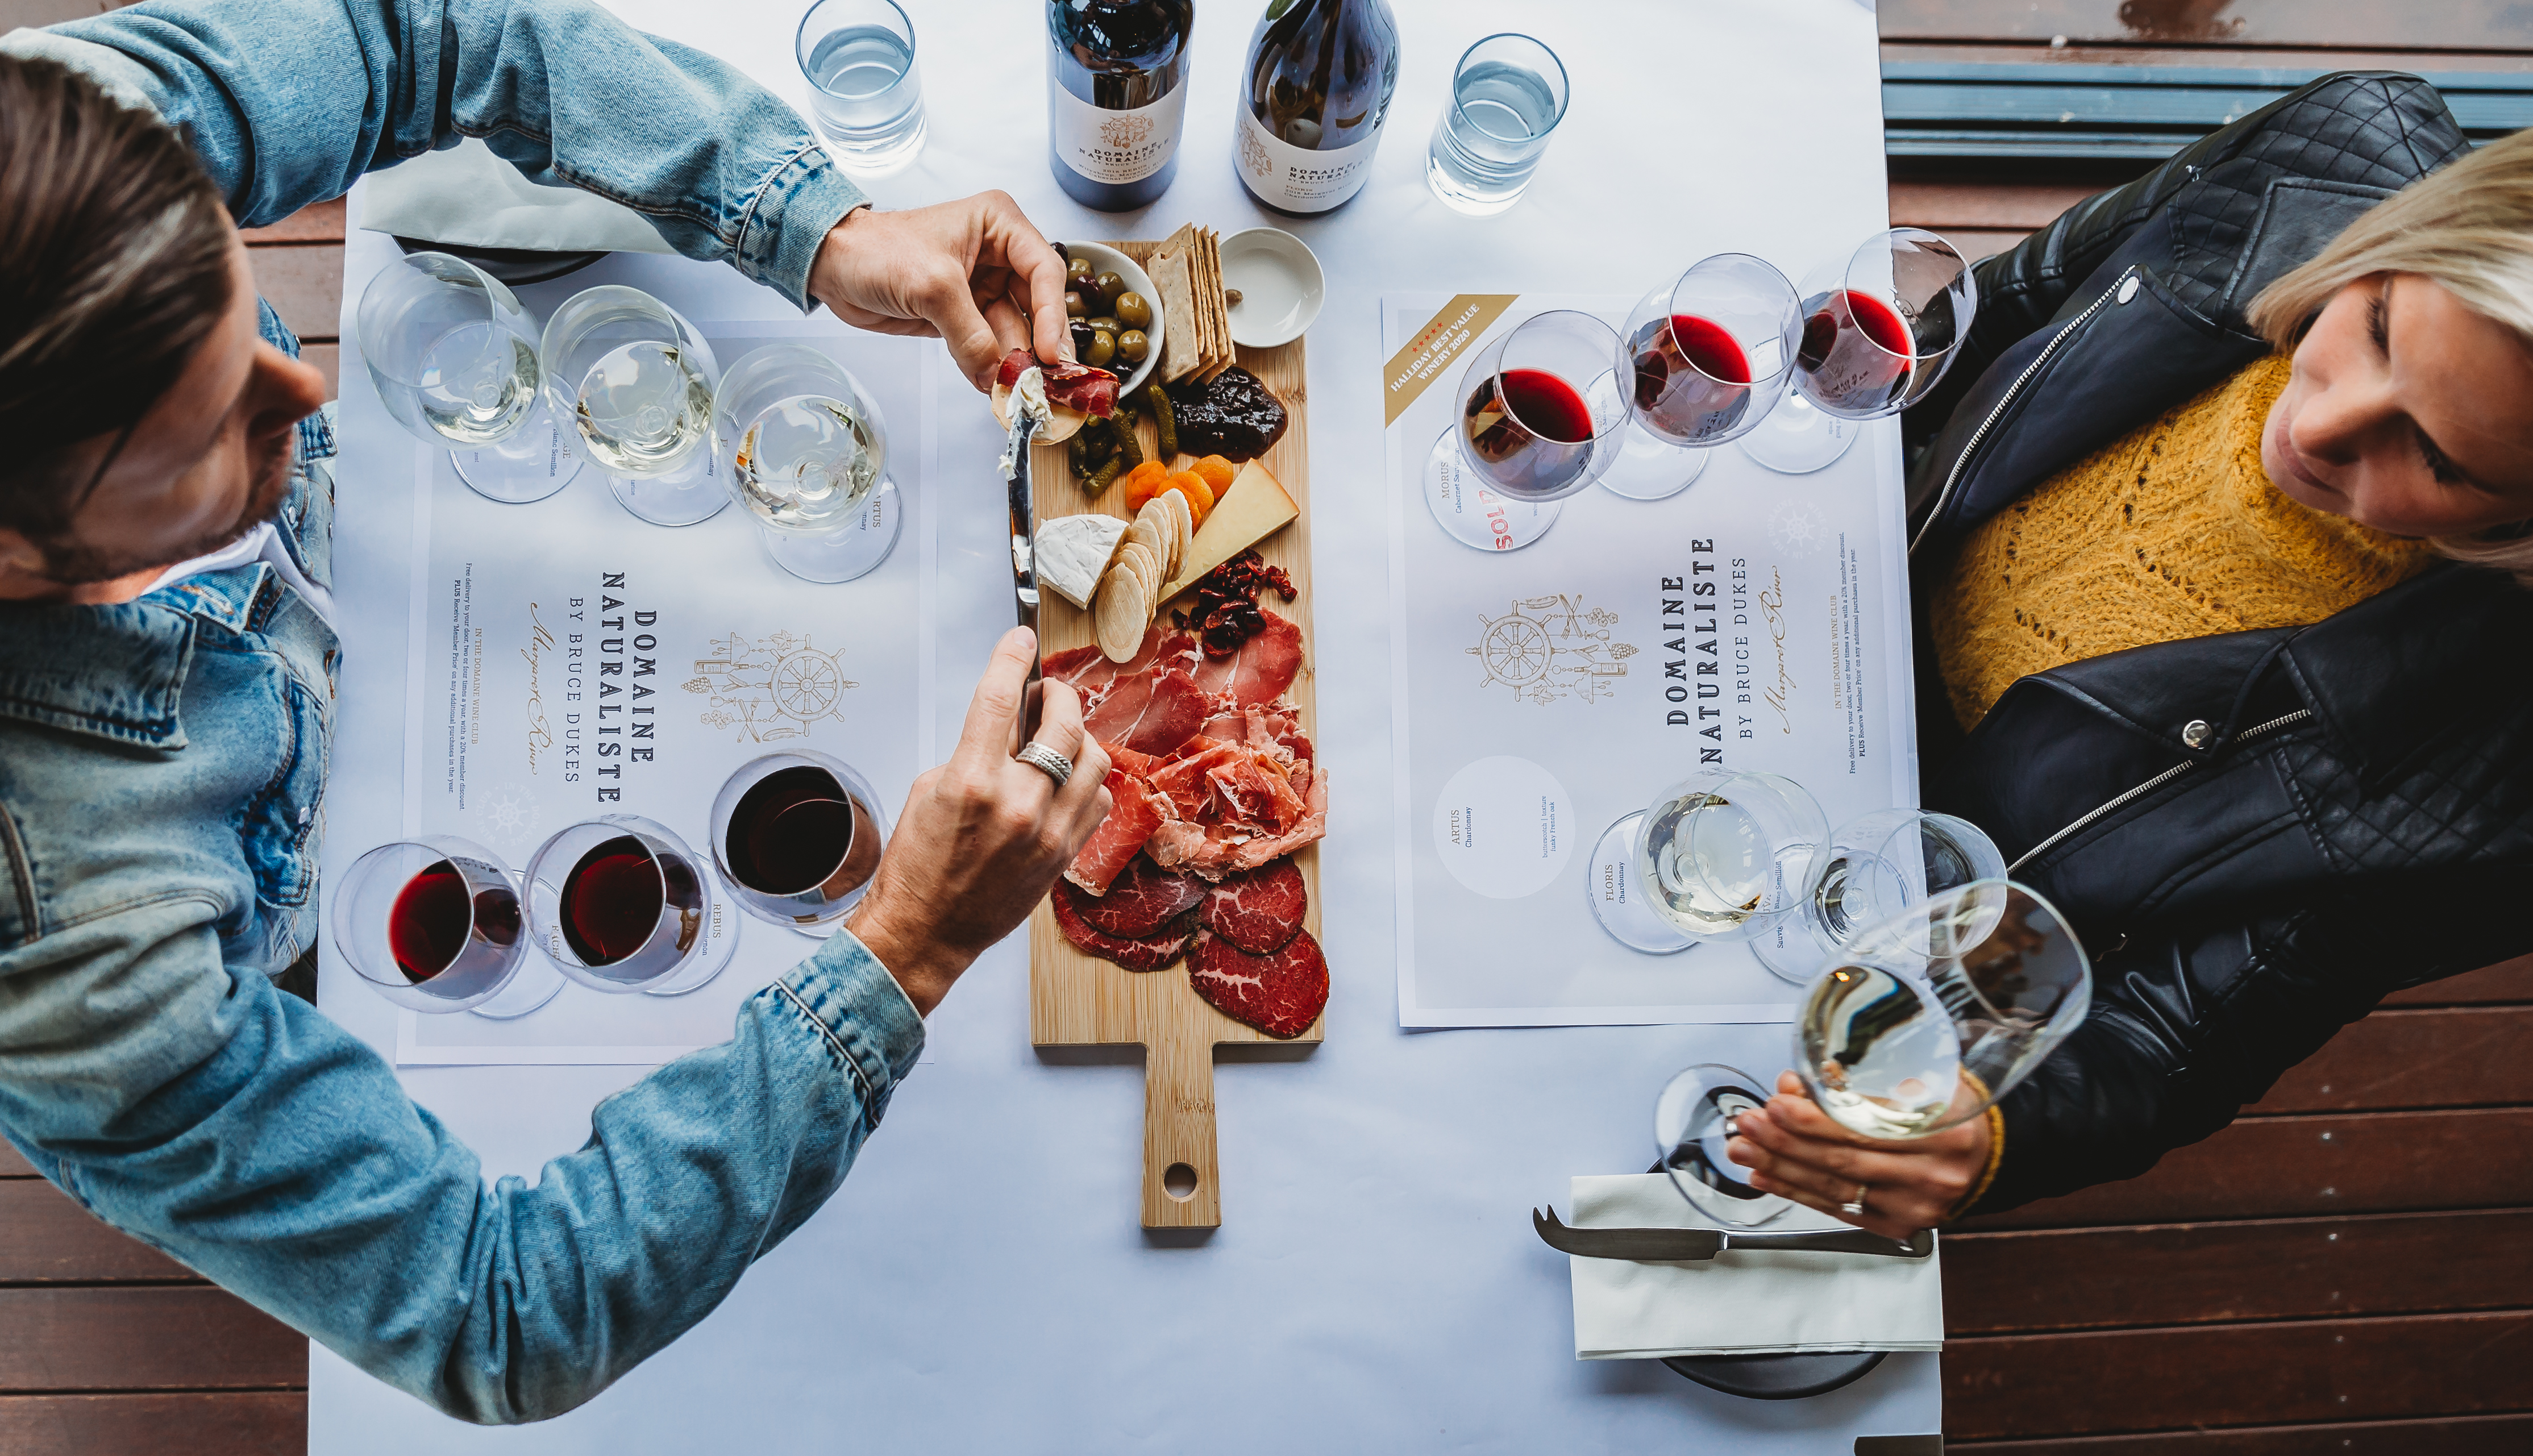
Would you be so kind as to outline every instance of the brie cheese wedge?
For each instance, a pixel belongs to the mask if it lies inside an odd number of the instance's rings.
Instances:
[[[1035,537],[1033,562],[1038,583],[1080,608],[1089,609],[1099,582],[1127,534],[1128,522],[1105,514],[1089,513],[1054,517],[1040,524]]]

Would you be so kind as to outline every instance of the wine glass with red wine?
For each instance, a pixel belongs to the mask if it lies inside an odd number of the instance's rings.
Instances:
[[[459,837],[424,837],[383,845],[359,857],[329,894],[329,919],[335,945],[351,967],[382,996],[398,1006],[424,1013],[465,1012],[505,1020],[545,1006],[564,983],[554,967],[533,952],[522,923],[518,877],[491,850]]]
[[[1460,416],[1430,450],[1423,481],[1429,510],[1452,538],[1482,551],[1512,551],[1534,543],[1555,523],[1559,500],[1588,488],[1612,466],[1632,412],[1630,390],[1616,363],[1620,355],[1618,334],[1601,319],[1576,311],[1552,311],[1533,316],[1476,354],[1462,377]]]
[[[715,863],[738,903],[759,918],[820,939],[832,934],[865,893],[878,865],[889,825],[877,795],[862,775],[840,760],[812,750],[797,750],[759,757],[734,774],[717,796],[711,818]]]
[[[1713,448],[1746,435],[1776,406],[1786,390],[1802,334],[1803,310],[1792,284],[1771,263],[1748,254],[1720,254],[1701,261],[1640,301],[1621,331],[1620,364],[1632,381],[1636,428],[1626,432],[1619,457],[1599,482],[1603,488],[1627,498],[1653,500],[1677,495],[1700,478]]]
[[[602,992],[678,995],[704,986],[724,967],[736,946],[739,925],[709,865],[669,829],[637,815],[608,815],[568,827],[546,841],[526,870],[529,931],[548,956],[571,978]]]
[[[1869,237],[1848,260],[1814,270],[1802,288],[1804,320],[1793,395],[1739,442],[1744,451],[1764,466],[1788,475],[1815,472],[1841,457],[1860,433],[1859,423],[1898,414],[1932,390],[1947,371],[1971,328],[1976,306],[1976,285],[1971,266],[1948,241],[1924,229],[1897,228]]]

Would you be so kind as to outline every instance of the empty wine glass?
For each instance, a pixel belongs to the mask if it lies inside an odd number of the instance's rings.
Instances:
[[[712,401],[716,467],[728,471],[729,494],[758,517],[763,545],[779,566],[805,580],[826,583],[849,581],[874,569],[890,554],[903,526],[902,496],[886,473],[887,438],[879,408],[851,373],[819,350],[800,344],[774,344],[747,353],[725,374]]]
[[[1949,242],[1923,229],[1896,228],[1870,237],[1847,259],[1813,270],[1801,288],[1805,317],[1793,396],[1741,440],[1742,450],[1769,469],[1793,475],[1817,471],[1841,457],[1860,433],[1856,423],[1896,415],[1936,387],[1970,330],[1976,308],[1976,284],[1970,265]]]
[[[1805,869],[1828,831],[1825,817],[1813,797],[1794,781],[1773,774],[1715,771],[1666,787],[1647,808],[1622,817],[1603,832],[1588,862],[1587,897],[1604,929],[1620,943],[1649,954],[1673,954],[1701,941],[1743,941],[1759,936],[1779,918],[1799,910]]]
[[[709,345],[691,323],[666,304],[635,288],[608,284],[582,291],[565,302],[546,324],[539,352],[549,401],[558,416],[573,422],[586,453],[609,473],[611,489],[627,511],[652,524],[682,527],[708,518],[729,503],[717,476],[716,452],[707,447],[718,368]]]
[[[1554,523],[1559,508],[1553,502],[1590,487],[1613,463],[1631,411],[1628,386],[1615,365],[1620,356],[1617,333],[1603,320],[1576,311],[1552,311],[1533,316],[1476,354],[1462,376],[1460,416],[1430,450],[1423,477],[1427,502],[1436,519],[1452,538],[1483,551],[1512,551],[1533,543]]]
[[[1750,943],[1761,961],[1780,977],[1797,985],[1807,984],[1824,959],[1862,929],[1931,896],[1977,880],[2003,878],[2006,868],[2002,853],[1983,830],[1959,817],[1914,809],[1895,808],[1866,815],[1835,830],[1814,856],[1805,877],[1799,914],[1781,917]]]
[[[334,942],[349,965],[382,996],[400,1007],[427,1013],[470,1012],[499,1020],[522,1016],[548,1003],[565,984],[554,966],[533,952],[522,925],[517,876],[493,851],[460,837],[435,836],[391,843],[364,853],[328,892],[328,917]]]
[[[739,903],[757,917],[819,938],[831,935],[865,893],[878,865],[888,831],[886,816],[868,781],[842,760],[811,750],[795,750],[763,756],[741,767],[726,784],[714,802],[711,833],[716,865]]]
[[[1795,1069],[1820,1110],[1843,1127],[1868,1137],[1906,1142],[1978,1117],[2024,1079],[2084,1019],[2091,1007],[2091,965],[2080,939],[2062,915],[2036,893],[1999,878],[1947,889],[1861,932],[1824,962],[1798,1009],[1793,1047]],[[1746,1172],[1724,1153],[1738,1118],[1770,1095],[1748,1074],[1708,1063],[1676,1074],[1656,1100],[1655,1133],[1662,1165],[1693,1207],[1728,1227],[1754,1227],[1780,1216],[1791,1204],[1748,1185]]]
[[[738,923],[707,864],[667,828],[637,815],[608,815],[565,828],[547,840],[529,863],[526,873],[529,931],[563,973],[595,990],[680,995],[708,983],[726,964],[737,941]]]
[[[1602,488],[1630,499],[1662,499],[1683,491],[1701,476],[1713,448],[1749,433],[1777,404],[1785,391],[1802,334],[1802,309],[1792,285],[1775,266],[1749,254],[1708,257],[1640,300],[1621,331],[1620,367],[1632,380],[1635,428],[1626,432],[1619,457],[1600,481]]]
[[[568,483],[581,467],[541,392],[536,325],[507,287],[465,261],[439,252],[420,252],[392,260],[368,283],[357,308],[356,334],[363,363],[386,410],[409,434],[446,447],[458,479],[481,496],[505,503],[525,503],[549,496]]]

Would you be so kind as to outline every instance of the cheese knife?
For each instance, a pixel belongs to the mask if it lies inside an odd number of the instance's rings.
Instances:
[[[1706,1261],[1727,1251],[1842,1252],[1918,1259],[1931,1255],[1935,1240],[1931,1231],[1920,1230],[1904,1243],[1861,1230],[1762,1234],[1710,1229],[1647,1228],[1586,1229],[1563,1226],[1553,1207],[1533,1210],[1534,1227],[1542,1241],[1562,1252],[1581,1256],[1645,1261]]]
[[[1005,468],[1018,624],[1039,632],[1039,594],[1033,562],[1034,508],[1031,459],[1033,437],[1046,422],[1021,406],[1016,394],[1010,409]],[[1023,744],[1033,738],[1042,695],[1040,665],[1044,657],[1042,638],[1024,686],[1021,738]]]

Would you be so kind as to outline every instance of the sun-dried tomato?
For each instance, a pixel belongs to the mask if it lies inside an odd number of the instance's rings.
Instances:
[[[1228,658],[1266,625],[1256,600],[1261,591],[1272,589],[1287,603],[1293,600],[1297,591],[1284,567],[1266,564],[1255,548],[1235,555],[1201,580],[1195,589],[1199,607],[1193,612],[1173,611],[1173,623],[1180,629],[1197,633],[1208,657]]]

